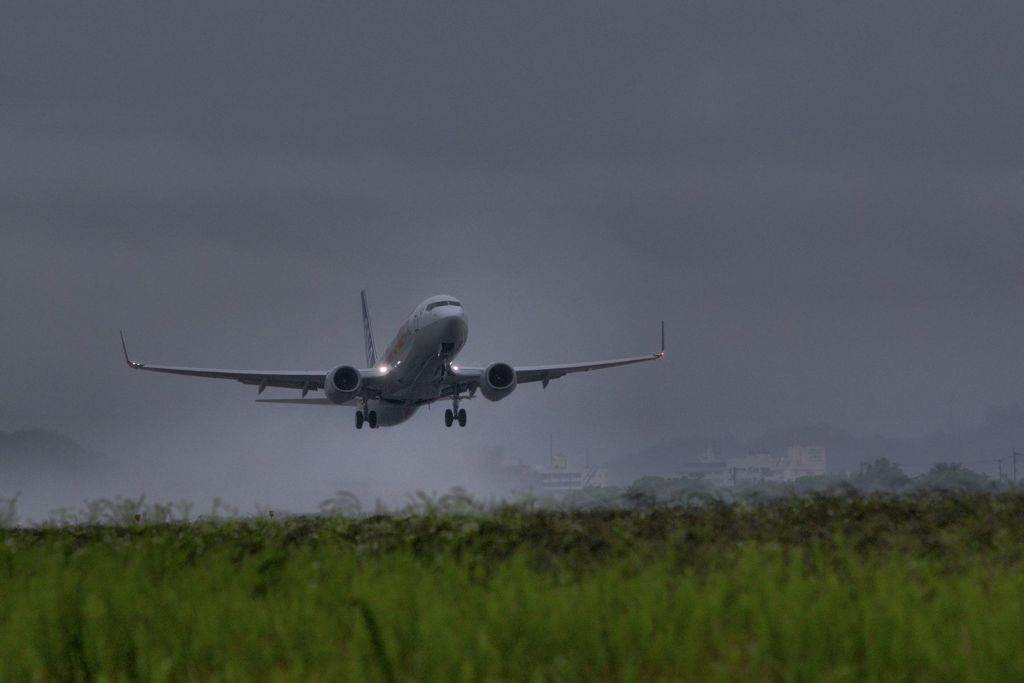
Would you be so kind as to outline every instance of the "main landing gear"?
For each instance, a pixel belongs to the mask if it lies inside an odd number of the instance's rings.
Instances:
[[[450,427],[457,421],[460,427],[465,427],[467,422],[467,414],[465,409],[458,409],[456,412],[451,409],[446,409],[445,414],[445,423],[446,427]]]
[[[364,422],[366,422],[370,429],[376,429],[378,425],[377,415],[376,411],[370,410],[371,411],[358,410],[355,415],[356,429],[362,429]]]
[[[467,414],[465,409],[459,408],[459,399],[457,397],[453,399],[453,408],[445,410],[445,425],[450,428],[456,420],[460,427],[465,427],[467,422]]]

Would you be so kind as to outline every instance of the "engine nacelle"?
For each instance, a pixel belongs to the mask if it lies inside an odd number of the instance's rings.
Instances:
[[[517,386],[515,370],[507,363],[495,362],[486,367],[482,374],[479,385],[480,391],[485,398],[491,401],[498,401],[509,395]]]
[[[362,378],[360,372],[355,367],[342,365],[332,370],[325,376],[324,389],[326,397],[334,403],[342,404],[354,398],[362,387]]]

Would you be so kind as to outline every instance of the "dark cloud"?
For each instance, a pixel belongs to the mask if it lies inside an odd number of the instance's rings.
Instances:
[[[104,3],[12,6],[0,11],[0,312],[4,322],[2,428],[46,426],[142,463],[131,482],[186,498],[193,489],[243,501],[269,497],[275,475],[306,497],[372,462],[377,491],[461,483],[439,452],[471,453],[495,443],[528,460],[542,457],[550,432],[568,449],[606,459],[680,433],[751,434],[765,427],[824,420],[859,431],[915,434],[1014,400],[1023,377],[1017,361],[1024,322],[1018,304],[1024,280],[1024,93],[1020,6],[926,3],[769,7],[761,3],[398,4]],[[474,403],[469,432],[441,431],[436,410],[385,437],[352,432],[348,414],[267,410],[240,386],[131,374],[120,363],[115,330],[124,325],[137,355],[171,363],[322,368],[362,357],[357,292],[369,288],[380,345],[416,301],[441,290],[462,297],[472,320],[466,360],[562,361],[646,351],[656,340],[657,320],[667,318],[671,354],[664,366],[567,378],[544,390],[524,388],[499,405]],[[404,478],[414,457],[434,473]]]

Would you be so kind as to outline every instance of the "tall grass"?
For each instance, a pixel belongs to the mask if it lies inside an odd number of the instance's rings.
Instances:
[[[88,526],[0,531],[0,680],[164,680],[543,681],[834,680],[1024,680],[1024,496],[1005,494],[836,499],[812,498],[753,505],[714,504],[696,508],[566,513],[499,508],[482,513],[240,520],[114,527]]]

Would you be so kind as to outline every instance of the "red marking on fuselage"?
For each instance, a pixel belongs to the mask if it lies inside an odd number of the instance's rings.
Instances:
[[[390,365],[397,360],[399,356],[406,346],[411,335],[406,327],[403,327],[386,351],[383,360],[385,364]]]

